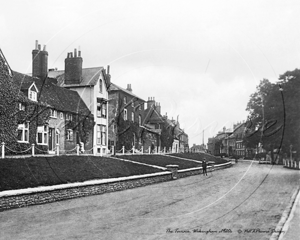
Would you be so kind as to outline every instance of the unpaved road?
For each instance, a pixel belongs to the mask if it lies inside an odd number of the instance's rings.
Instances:
[[[0,239],[101,239],[215,239],[269,239],[290,199],[295,189],[299,184],[299,171],[285,169],[281,166],[261,165],[249,162],[241,162],[230,168],[210,173],[207,177],[200,175],[124,191],[64,201],[43,205],[11,210],[0,213]]]

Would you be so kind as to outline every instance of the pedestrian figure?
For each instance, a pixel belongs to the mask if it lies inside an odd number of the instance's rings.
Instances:
[[[202,162],[203,174],[204,175],[208,176],[207,175],[207,165],[205,157]]]
[[[153,143],[151,143],[151,153],[155,152],[154,151],[154,149],[155,147]]]

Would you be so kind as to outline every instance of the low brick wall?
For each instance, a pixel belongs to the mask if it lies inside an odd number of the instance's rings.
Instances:
[[[143,175],[145,176],[123,178],[122,180],[117,180],[110,182],[88,185],[84,186],[70,187],[65,187],[61,189],[38,191],[35,192],[10,195],[0,197],[0,212],[8,209],[17,208],[53,202],[75,198],[106,193],[111,192],[140,187],[148,185],[172,180],[172,172],[164,172],[162,173],[153,174]],[[182,170],[178,170],[178,178],[181,178],[198,174],[202,173],[202,167],[197,168]],[[215,170],[225,168],[232,166],[232,164],[230,163],[215,165]]]

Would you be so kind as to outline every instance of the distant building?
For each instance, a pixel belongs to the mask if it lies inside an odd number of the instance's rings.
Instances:
[[[198,145],[194,144],[193,145],[190,149],[190,152],[206,152],[206,148],[205,144]]]

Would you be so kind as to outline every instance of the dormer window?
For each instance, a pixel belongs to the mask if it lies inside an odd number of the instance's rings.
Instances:
[[[38,91],[34,83],[29,87],[28,92],[28,98],[33,101],[37,101],[37,93]]]

